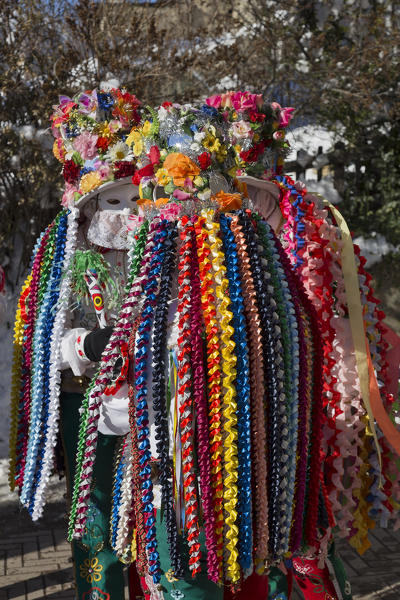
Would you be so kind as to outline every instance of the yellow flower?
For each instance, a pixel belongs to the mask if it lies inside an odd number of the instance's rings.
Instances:
[[[254,142],[258,142],[260,139],[260,138],[259,134],[255,133],[257,134],[254,134],[253,139]]]
[[[134,128],[133,128],[129,134],[125,141],[125,143],[129,146],[133,145],[133,152],[135,156],[139,156],[143,151],[143,140],[142,135],[138,129]]]
[[[219,139],[215,137],[208,133],[202,142],[202,145],[210,152],[218,151],[221,145]]]
[[[81,178],[80,185],[80,189],[83,193],[87,193],[91,191],[101,185],[102,181],[100,174],[96,171],[92,171],[87,173]]]
[[[151,124],[147,119],[143,125],[142,130],[142,135],[146,137],[149,136],[151,129]]]
[[[100,137],[103,137],[108,139],[112,142],[116,142],[118,138],[116,134],[112,125],[106,121],[104,123],[97,125],[95,129],[95,133]]]
[[[170,178],[166,169],[165,168],[161,168],[157,170],[155,174],[158,182],[161,186],[165,187],[170,182]]]
[[[204,185],[204,181],[202,177],[198,176],[196,176],[193,181],[193,184],[194,182],[195,186],[200,187]]]
[[[222,144],[221,146],[216,153],[216,157],[218,161],[222,163],[225,159],[227,154],[227,150],[226,146]]]
[[[102,577],[101,572],[103,570],[103,566],[99,564],[98,558],[91,558],[93,559],[86,558],[83,565],[80,565],[80,576],[84,579],[86,579],[87,583],[91,583],[100,581]]]
[[[57,159],[58,160],[63,163],[65,159],[65,148],[63,143],[61,139],[59,138],[54,141],[53,148],[53,153],[54,155]]]

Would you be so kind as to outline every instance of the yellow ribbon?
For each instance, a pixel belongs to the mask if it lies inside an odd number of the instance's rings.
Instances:
[[[23,346],[23,338],[26,321],[22,313],[22,302],[27,303],[26,292],[30,288],[32,277],[31,272],[23,284],[22,288],[15,319],[13,343],[12,375],[11,382],[11,394],[10,398],[11,412],[9,442],[9,453],[10,457],[8,479],[11,491],[15,490],[16,443],[17,441],[18,417],[18,411],[20,399],[21,373],[22,366],[21,362]]]
[[[226,531],[226,548],[229,553],[227,560],[227,576],[235,584],[240,578],[240,567],[238,561],[239,554],[238,549],[237,505],[238,501],[238,457],[237,442],[238,438],[237,425],[237,413],[236,390],[234,383],[236,376],[236,356],[234,352],[235,346],[233,339],[234,329],[231,324],[233,319],[233,314],[230,310],[231,301],[227,292],[229,284],[226,275],[226,268],[223,262],[222,242],[218,235],[220,231],[219,223],[213,221],[213,210],[208,210],[201,213],[206,215],[206,225],[211,252],[211,259],[216,285],[217,309],[220,316],[222,369],[223,373],[222,382],[224,390],[223,401],[224,407],[223,411],[224,421],[223,427],[226,434],[224,441],[224,466],[226,474],[224,478],[224,503]]]
[[[368,341],[366,337],[356,264],[355,259],[353,243],[349,229],[345,220],[335,206],[323,199],[324,204],[329,207],[341,232],[343,244],[341,251],[342,268],[348,306],[350,324],[360,385],[361,396],[369,419],[369,424],[377,451],[380,470],[382,470],[382,464],[381,451],[377,436],[374,420],[376,418],[382,430],[386,434],[377,415],[372,409],[371,399],[376,407],[380,403],[383,407],[373,366],[370,358]]]

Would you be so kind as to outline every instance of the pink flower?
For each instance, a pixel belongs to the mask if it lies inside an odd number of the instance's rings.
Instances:
[[[275,102],[274,101],[271,105],[273,109],[274,110],[278,110],[279,112],[279,128],[283,128],[287,127],[293,117],[293,114],[292,114],[295,110],[295,108],[289,107],[282,108],[279,103]]]
[[[221,106],[221,100],[222,102],[221,95],[214,95],[206,99],[206,104],[217,109]]]
[[[93,158],[97,155],[97,148],[96,143],[98,139],[97,135],[90,134],[89,132],[84,132],[75,139],[73,144],[75,149],[77,150],[84,160],[89,160]]]
[[[181,211],[181,206],[175,203],[170,203],[160,210],[160,217],[170,220],[168,221],[172,221],[176,220],[179,215]]]
[[[99,174],[102,180],[107,179],[110,177],[111,173],[111,169],[108,163],[97,161],[96,160],[95,167]]]
[[[221,106],[224,108],[230,108],[233,106],[232,103],[232,97],[234,93],[232,92],[228,92],[226,93],[221,95]]]
[[[285,132],[282,130],[278,130],[273,133],[273,138],[276,140],[280,140],[284,139],[285,135]]]
[[[66,182],[61,202],[63,206],[67,208],[73,205],[74,205],[74,197],[75,193],[79,192],[78,188],[72,184],[67,182]]]
[[[257,104],[258,95],[247,92],[240,92],[240,91],[233,94],[232,100],[233,108],[238,111],[251,110],[256,110]]]
[[[258,109],[261,109],[263,105],[264,102],[262,94],[256,94],[256,104]]]
[[[175,189],[173,193],[173,196],[178,200],[183,201],[188,199],[192,197],[192,195],[181,190],[177,189]]]
[[[251,137],[253,133],[251,128],[249,124],[245,121],[241,120],[241,121],[234,122],[232,125],[232,130],[234,137],[238,139],[243,138]]]
[[[95,89],[91,92],[85,93],[86,92],[81,93],[78,98],[78,101],[80,105],[80,111],[88,114],[96,110],[97,106],[97,93]]]
[[[128,217],[128,224],[127,226],[129,231],[133,231],[138,228],[137,227],[143,223],[144,219],[144,217],[140,215],[130,214]]]
[[[295,108],[288,107],[282,109],[280,114],[280,118],[279,127],[287,127],[293,117],[293,114],[292,114],[295,110]]]

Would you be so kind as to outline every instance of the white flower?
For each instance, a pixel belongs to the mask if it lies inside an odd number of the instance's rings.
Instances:
[[[206,136],[206,132],[196,132],[194,135],[194,140],[199,143],[203,142],[202,141]]]
[[[211,196],[211,191],[208,187],[207,189],[197,193],[198,198],[202,201],[209,200]]]
[[[200,144],[196,143],[192,143],[190,147],[190,149],[197,153],[202,151],[202,148]]]
[[[111,162],[133,160],[133,154],[131,150],[128,145],[121,141],[117,142],[117,143],[110,147],[106,155],[105,156],[106,160],[113,161]]]
[[[167,110],[163,107],[162,106],[158,108],[158,116],[160,120],[160,121],[164,121],[168,115],[169,114]]]

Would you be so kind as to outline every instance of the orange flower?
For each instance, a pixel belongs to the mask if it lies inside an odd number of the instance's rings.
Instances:
[[[136,204],[143,207],[146,206],[150,206],[154,203],[150,200],[145,198],[140,198],[136,200]]]
[[[242,205],[242,195],[239,193],[233,193],[229,194],[221,190],[216,195],[212,196],[212,200],[216,201],[220,206],[220,210],[225,211],[229,211],[233,210],[240,209]]]
[[[171,153],[166,158],[163,166],[167,171],[169,176],[173,177],[173,181],[176,186],[183,187],[186,178],[190,178],[192,179],[200,173],[200,168],[187,156],[181,153]]]
[[[168,198],[162,197],[164,198],[160,198],[155,201],[155,205],[158,207],[160,207],[166,204],[170,201],[170,198]]]

